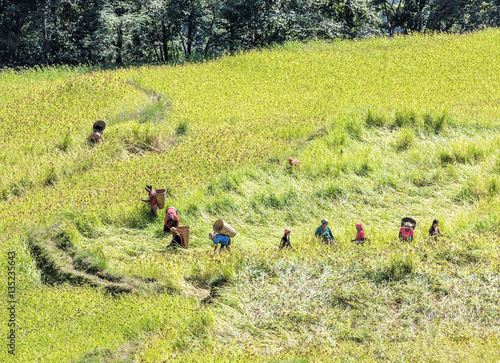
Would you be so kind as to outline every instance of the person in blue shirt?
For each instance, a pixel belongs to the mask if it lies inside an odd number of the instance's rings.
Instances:
[[[209,238],[213,241],[214,245],[214,253],[217,249],[217,244],[220,244],[220,248],[219,252],[222,252],[223,249],[227,249],[230,253],[230,249],[231,241],[230,237],[225,235],[219,234],[209,233]]]
[[[336,240],[331,230],[328,226],[328,221],[327,219],[323,219],[320,226],[318,226],[315,232],[315,237],[318,238],[322,238],[323,243],[328,244]]]

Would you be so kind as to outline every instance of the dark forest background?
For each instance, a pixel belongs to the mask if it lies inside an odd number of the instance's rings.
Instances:
[[[29,1],[15,0],[0,0],[0,67],[12,67],[59,64],[112,64],[158,62],[178,62],[213,57],[225,53],[265,46],[290,40],[353,38],[377,34],[393,35],[397,33],[407,33],[429,31],[462,32],[500,25],[500,0],[489,1],[473,0],[241,0],[36,0]]]

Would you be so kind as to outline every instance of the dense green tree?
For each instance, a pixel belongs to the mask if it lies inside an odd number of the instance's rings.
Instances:
[[[380,12],[382,19],[382,28],[388,35],[392,36],[396,31],[405,33],[418,32],[426,30],[439,31],[469,31],[481,28],[500,25],[500,0],[487,1],[479,0],[374,0],[374,4]]]
[[[439,31],[468,31],[484,27],[500,25],[500,0],[271,0],[25,0],[0,0],[0,66],[8,67],[63,63],[68,64],[88,63],[119,64],[126,62],[174,62],[258,47],[290,40],[353,38],[383,32],[391,36],[396,32],[410,33],[428,30]]]

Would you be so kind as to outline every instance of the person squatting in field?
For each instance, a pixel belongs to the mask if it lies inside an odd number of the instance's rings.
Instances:
[[[329,226],[328,228],[328,223],[329,223],[327,219],[323,219],[320,226],[318,226],[315,232],[315,237],[318,238],[322,238],[323,243],[328,244],[336,240],[330,228]]]
[[[93,132],[90,137],[91,142],[95,143],[104,142],[104,137],[103,139],[102,133],[96,130],[93,130]]]
[[[158,208],[156,197],[156,191],[152,189],[152,187],[151,185],[147,185],[145,188],[145,189],[148,193],[148,195],[149,199],[141,199],[141,201],[150,203],[150,209],[152,214],[156,217]]]
[[[181,246],[182,240],[180,235],[176,228],[179,227],[179,219],[176,207],[168,207],[166,211],[164,222],[164,233],[170,233],[173,237],[172,241],[169,247],[176,245]]]
[[[290,235],[291,231],[288,227],[284,230],[284,234],[282,238],[281,239],[279,249],[287,248],[291,249],[292,247],[290,241]]]
[[[439,222],[437,219],[434,219],[431,226],[429,230],[429,236],[434,238],[443,236],[440,231],[439,226],[438,228]]]
[[[408,241],[412,241],[414,233],[413,229],[411,228],[411,224],[408,222],[407,222],[400,228],[399,233],[399,239],[401,240]]]
[[[289,163],[289,167],[288,165],[287,169],[290,169],[295,166],[296,168],[300,170],[300,162],[297,160],[293,158],[290,158],[288,159]]]
[[[102,134],[106,127],[106,123],[101,120],[97,120],[93,125],[93,132],[90,136],[90,141],[95,144],[95,143],[104,142],[104,139]]]
[[[209,233],[209,238],[213,241],[214,245],[214,253],[217,249],[217,244],[219,244],[220,248],[219,252],[222,252],[224,248],[225,249],[227,249],[230,253],[231,249],[230,247],[231,243],[231,238],[228,236],[220,234]]]
[[[357,231],[356,238],[351,242],[355,242],[359,244],[363,244],[364,246],[365,238],[365,234],[364,229],[361,223],[357,223],[356,225],[356,229]]]

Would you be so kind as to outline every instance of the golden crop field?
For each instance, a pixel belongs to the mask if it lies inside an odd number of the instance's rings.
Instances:
[[[351,41],[296,43],[229,56],[207,62],[174,66],[148,66],[110,70],[63,67],[0,73],[0,192],[1,290],[7,292],[10,261],[16,261],[15,354],[7,352],[9,311],[3,308],[1,361],[92,362],[130,361],[151,362],[256,362],[404,361],[496,361],[500,359],[500,202],[500,31],[494,29],[462,35],[419,35]],[[164,247],[171,241],[163,232],[164,209],[155,219],[141,201],[147,184],[167,190],[167,206],[177,206],[182,225],[191,226],[190,249],[171,251]],[[237,230],[231,253],[214,253],[207,235],[219,217]],[[328,218],[338,245],[325,247],[312,237],[322,218]],[[416,219],[415,240],[406,244],[396,239],[402,216]],[[87,141],[94,122],[100,119],[107,123],[104,143],[93,146]],[[361,247],[353,243],[356,222],[362,222],[371,243]],[[285,227],[292,228],[292,251],[278,251],[278,244]],[[439,219],[444,238],[429,241],[427,231],[435,217]],[[300,160],[300,169],[286,169],[289,157]]]

